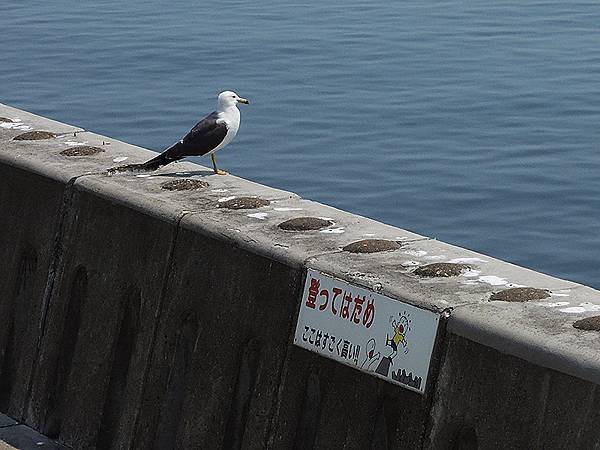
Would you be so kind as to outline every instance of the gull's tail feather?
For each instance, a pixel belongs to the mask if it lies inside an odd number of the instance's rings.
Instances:
[[[112,173],[130,171],[153,171],[172,162],[182,159],[184,157],[177,154],[179,149],[180,142],[176,143],[163,152],[155,157],[143,163],[136,164],[132,164],[110,168],[107,172]]]

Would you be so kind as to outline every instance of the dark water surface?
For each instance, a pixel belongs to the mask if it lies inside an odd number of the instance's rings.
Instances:
[[[418,1],[389,2],[352,0],[302,3],[283,1],[260,2],[54,1],[4,1],[0,15],[0,101],[158,151],[177,139],[205,113],[213,109],[216,92],[232,88],[253,102],[242,111],[242,126],[236,142],[220,154],[220,164],[237,175],[291,191],[328,204],[552,274],[600,287],[600,3],[521,0],[428,2]]]

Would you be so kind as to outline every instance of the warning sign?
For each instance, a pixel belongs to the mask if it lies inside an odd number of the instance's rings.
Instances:
[[[439,315],[348,283],[315,270],[308,269],[294,340],[296,345],[413,390],[424,393],[430,362],[438,327]]]

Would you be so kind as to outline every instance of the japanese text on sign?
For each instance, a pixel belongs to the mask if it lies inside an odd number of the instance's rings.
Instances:
[[[373,299],[366,300],[364,295],[356,295],[354,298],[352,292],[347,291],[335,286],[329,290],[327,288],[321,289],[320,283],[320,279],[311,277],[305,306],[312,309],[317,309],[317,301],[318,303],[318,311],[329,311],[332,315],[341,317],[341,318],[358,325],[362,324],[366,328],[370,328],[374,320],[375,310]],[[338,308],[336,310],[336,300],[339,298]]]

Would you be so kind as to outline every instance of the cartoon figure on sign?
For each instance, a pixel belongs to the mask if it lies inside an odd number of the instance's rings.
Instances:
[[[381,360],[375,371],[377,373],[388,378],[390,371],[390,369],[393,364],[393,361],[397,354],[399,346],[402,346],[404,354],[408,354],[409,351],[406,337],[410,329],[410,321],[406,313],[402,313],[397,321],[394,317],[390,317],[390,320],[392,327],[393,334],[391,338],[387,334],[386,339],[386,346],[389,346],[392,350],[389,355],[381,359]]]
[[[366,353],[365,358],[360,367],[366,370],[372,370],[375,365],[379,360],[381,356],[380,352],[375,352],[376,348],[376,343],[375,339],[371,338],[367,343],[365,347],[365,351]]]
[[[408,318],[404,315],[402,315],[397,323],[394,319],[392,322],[392,326],[394,331],[394,335],[390,340],[389,335],[386,340],[386,345],[390,345],[395,352],[397,352],[399,343],[403,346],[405,355],[408,351],[406,338],[406,334],[409,330],[409,322]]]

